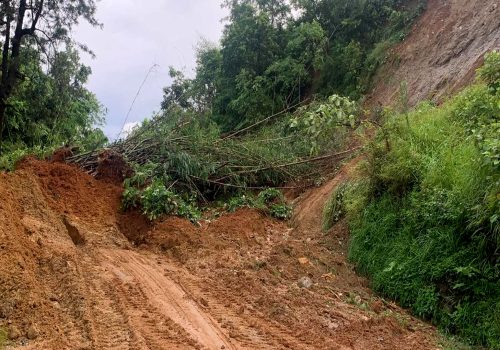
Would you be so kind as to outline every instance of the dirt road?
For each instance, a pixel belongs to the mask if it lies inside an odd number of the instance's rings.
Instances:
[[[436,332],[432,327],[411,317],[395,305],[378,298],[371,292],[365,279],[356,275],[345,259],[349,231],[342,221],[326,234],[320,230],[322,209],[332,190],[345,179],[359,160],[354,160],[323,186],[310,190],[295,201],[295,217],[291,225],[268,218],[256,211],[247,209],[202,222],[200,227],[178,218],[169,218],[151,225],[139,215],[119,213],[121,188],[94,179],[64,164],[31,161],[18,172],[0,176],[0,253],[0,327],[8,331],[12,342],[7,348],[33,349],[211,349],[438,349]]]

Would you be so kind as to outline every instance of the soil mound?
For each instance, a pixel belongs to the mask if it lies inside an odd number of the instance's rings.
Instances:
[[[120,200],[122,191],[121,186],[114,185],[107,182],[98,181],[93,177],[83,172],[76,166],[63,163],[41,161],[34,158],[27,158],[18,165],[18,170],[29,172],[34,174],[51,209],[62,214],[67,214],[92,222],[92,221],[105,220],[104,225],[116,221],[116,217],[120,207]]]

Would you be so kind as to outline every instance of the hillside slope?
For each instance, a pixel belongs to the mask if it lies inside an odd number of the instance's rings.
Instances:
[[[373,106],[386,106],[395,104],[398,100],[401,82],[407,82],[409,103],[412,106],[421,101],[429,99],[439,103],[445,97],[450,95],[473,81],[476,69],[482,64],[484,54],[489,51],[500,48],[500,6],[497,0],[483,0],[479,1],[461,0],[429,0],[424,14],[416,21],[411,32],[407,38],[388,53],[386,62],[377,73],[373,83],[374,88],[368,98],[368,105]]]

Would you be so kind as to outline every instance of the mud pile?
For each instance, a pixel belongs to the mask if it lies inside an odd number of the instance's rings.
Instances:
[[[99,181],[71,166],[28,159],[13,173],[0,175],[0,328],[8,330],[11,341],[9,347],[25,349],[323,349],[436,349],[434,328],[412,318],[396,306],[378,299],[368,290],[366,280],[357,276],[344,258],[348,236],[346,225],[340,222],[328,236],[321,232],[321,209],[330,192],[346,174],[350,166],[321,188],[313,189],[298,200],[295,227],[273,220],[254,210],[246,209],[202,222],[198,227],[180,218],[167,218],[151,224],[138,213],[120,213],[121,188],[108,181]]]
[[[67,337],[74,327],[84,327],[80,314],[84,305],[85,290],[81,276],[79,250],[98,245],[128,245],[127,240],[120,234],[116,224],[120,194],[120,188],[101,183],[77,169],[60,163],[50,163],[27,158],[15,173],[0,175],[0,326],[8,330],[13,340],[24,342],[41,338],[54,339]],[[84,244],[84,248],[76,247]]]
[[[409,101],[411,106],[423,100],[432,100],[439,103],[445,97],[451,95],[473,81],[476,69],[483,63],[484,54],[489,51],[500,48],[500,6],[497,0],[472,1],[468,0],[428,0],[426,11],[417,21],[408,37],[388,54],[387,63],[378,71],[373,84],[374,88],[368,99],[368,103],[371,107],[392,105],[398,103],[401,82],[407,82]]]

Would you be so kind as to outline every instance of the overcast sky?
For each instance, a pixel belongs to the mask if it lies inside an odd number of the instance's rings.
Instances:
[[[105,132],[112,140],[119,134],[127,113],[140,86],[153,64],[158,65],[149,77],[136,101],[127,123],[139,122],[158,110],[162,97],[162,88],[169,84],[168,67],[173,66],[184,71],[188,76],[192,76],[195,65],[195,57],[194,48],[202,37],[214,42],[219,42],[223,28],[222,18],[226,16],[226,10],[220,7],[221,0],[100,0],[98,4],[98,19],[105,25],[102,30],[83,24],[74,30],[75,39],[88,45],[96,55],[95,60],[82,53],[84,63],[91,66],[93,73],[87,87],[95,93],[108,110]]]

